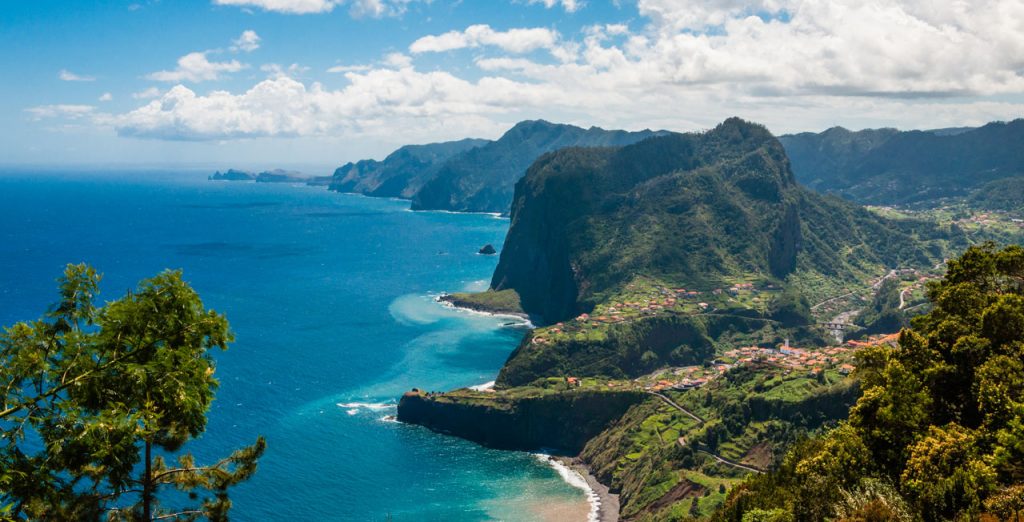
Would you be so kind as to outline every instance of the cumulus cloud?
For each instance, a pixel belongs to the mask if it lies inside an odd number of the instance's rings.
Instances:
[[[207,57],[208,51],[193,52],[179,58],[177,62],[177,68],[170,70],[158,71],[147,76],[150,80],[165,82],[197,82],[217,80],[221,78],[223,74],[237,72],[249,67],[235,60],[223,62],[211,62]]]
[[[251,30],[245,30],[237,39],[233,40],[232,45],[230,48],[233,52],[252,52],[259,48],[261,39],[255,31]]]
[[[496,31],[486,24],[478,24],[467,27],[464,31],[452,31],[439,35],[429,35],[418,39],[410,45],[409,50],[414,53],[439,52],[484,46],[493,46],[512,53],[525,53],[544,48],[549,49],[556,45],[559,35],[554,31],[544,28],[519,28],[506,31]]]
[[[246,91],[199,93],[180,84],[129,113],[113,115],[69,111],[113,127],[120,135],[159,139],[200,140],[289,136],[381,136],[407,142],[480,135],[520,119],[539,117],[605,127],[690,129],[709,127],[727,116],[737,115],[766,123],[776,132],[820,129],[831,125],[921,127],[971,125],[1024,115],[1024,8],[1018,0],[996,0],[968,7],[964,2],[933,3],[928,0],[833,1],[795,0],[637,0],[642,20],[588,27],[570,41],[550,29],[495,30],[485,24],[415,40],[407,50],[412,54],[488,47],[488,52],[474,58],[477,70],[463,75],[441,70],[421,72],[407,54],[393,53],[370,65],[338,65],[327,70],[343,75],[346,85],[336,89],[295,79],[296,71],[281,68]],[[40,116],[60,110],[35,108]]]
[[[420,72],[411,67],[374,69],[365,73],[346,73],[349,85],[339,90],[328,90],[318,83],[307,85],[286,76],[282,76],[262,81],[244,93],[235,94],[220,90],[202,96],[182,85],[175,86],[158,99],[128,113],[117,116],[109,121],[121,135],[149,138],[192,140],[279,136],[316,136],[382,127],[394,132],[396,127],[432,126],[434,120],[452,122],[467,118],[506,113],[523,106],[538,106],[547,100],[563,98],[563,95],[543,86],[524,87],[521,83],[502,78],[486,77],[474,82],[461,79],[445,72]]]
[[[112,93],[108,92],[105,92],[97,99],[102,102],[112,101],[113,97]]]
[[[793,0],[639,0],[639,12],[651,20],[650,32],[632,41],[630,62],[656,64],[669,80],[678,83],[743,82],[748,88],[788,95],[809,92],[845,95],[937,95],[1007,92],[1023,89],[1021,73],[1024,68],[1024,4],[1014,0],[995,0],[979,4],[917,0],[889,0],[880,2]],[[703,31],[713,25],[716,31]]]
[[[63,81],[76,82],[88,82],[95,81],[95,77],[76,74],[65,69],[61,69],[58,74],[58,78]]]
[[[214,0],[214,4],[256,8],[267,11],[291,14],[308,14],[327,13],[333,11],[336,6],[348,5],[350,14],[354,17],[368,17],[379,18],[387,16],[398,16],[405,12],[408,4],[417,0]]]

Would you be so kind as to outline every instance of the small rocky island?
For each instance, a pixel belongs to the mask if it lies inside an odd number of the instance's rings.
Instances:
[[[264,171],[258,173],[234,169],[229,169],[223,172],[217,171],[207,179],[215,181],[252,181],[264,183],[305,183],[311,185],[328,185],[331,179],[331,176],[321,177],[311,177],[297,171],[289,171],[281,169],[276,169]]]
[[[493,255],[498,253],[492,244],[487,244],[479,249],[478,253],[482,255]]]

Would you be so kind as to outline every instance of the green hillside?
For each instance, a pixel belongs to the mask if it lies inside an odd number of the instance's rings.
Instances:
[[[514,289],[520,296],[522,308],[548,322],[561,321],[587,311],[617,294],[637,275],[651,276],[670,286],[709,292],[739,283],[781,285],[819,277],[842,281],[863,281],[887,267],[928,265],[940,259],[954,231],[916,220],[891,221],[835,198],[818,195],[796,185],[783,146],[762,127],[734,118],[703,134],[672,134],[620,148],[569,148],[541,157],[517,185],[510,229],[490,287],[494,290]]]

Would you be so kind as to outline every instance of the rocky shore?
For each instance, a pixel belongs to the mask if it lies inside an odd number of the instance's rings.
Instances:
[[[603,484],[592,474],[590,469],[582,460],[577,457],[572,458],[566,457],[554,457],[564,465],[581,476],[585,479],[590,489],[596,497],[598,504],[596,522],[618,522],[619,518],[619,495],[611,492],[607,486]]]

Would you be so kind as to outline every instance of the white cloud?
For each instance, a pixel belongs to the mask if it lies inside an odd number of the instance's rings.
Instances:
[[[207,57],[208,50],[201,52],[193,52],[179,58],[177,68],[173,70],[158,71],[147,76],[151,80],[166,82],[197,82],[219,80],[223,74],[237,72],[249,66],[234,60],[223,62],[210,62]]]
[[[558,34],[554,31],[544,28],[519,28],[506,31],[496,31],[486,24],[468,26],[464,31],[452,31],[439,35],[429,35],[418,39],[410,45],[409,50],[414,53],[439,52],[484,46],[493,46],[514,53],[525,53],[544,48],[549,49],[554,48],[558,40]]]
[[[977,5],[959,1],[899,0],[868,2],[853,0],[821,2],[814,0],[639,0],[639,12],[653,21],[648,34],[633,44],[630,64],[657,67],[664,79],[680,84],[701,83],[729,83],[741,89],[790,95],[810,92],[846,95],[895,95],[1018,92],[1024,87],[1024,34],[1019,30],[1024,21],[1024,4],[1016,0],[995,0]],[[769,21],[750,14],[755,12],[771,15]],[[712,25],[719,30],[703,32]]]
[[[102,102],[112,101],[113,99],[113,95],[109,92],[105,92],[97,99]]]
[[[537,106],[549,100],[559,100],[563,95],[542,86],[528,87],[508,79],[488,77],[472,83],[444,72],[420,72],[411,67],[398,69],[384,68],[361,73],[346,73],[350,85],[338,90],[328,90],[318,83],[307,85],[285,76],[264,80],[245,92],[236,95],[222,90],[200,95],[181,85],[175,86],[160,98],[131,112],[114,117],[109,121],[121,135],[165,139],[199,140],[275,136],[314,136],[377,129],[383,134],[394,133],[396,128],[429,128],[443,122],[449,125],[490,115],[506,113],[520,107]]]
[[[538,117],[615,128],[704,129],[733,114],[765,123],[775,132],[822,129],[833,125],[926,128],[975,124],[1024,116],[1024,33],[1016,29],[1024,22],[1024,5],[1017,0],[996,0],[973,6],[955,2],[939,4],[924,0],[835,1],[795,0],[674,0],[639,0],[638,7],[647,22],[590,26],[571,41],[548,29],[496,31],[485,24],[417,40],[408,48],[411,54],[488,46],[490,52],[475,59],[477,70],[463,76],[442,70],[419,72],[408,55],[395,53],[372,65],[338,65],[327,70],[342,74],[347,84],[337,89],[295,79],[294,70],[268,67],[273,76],[244,91],[199,93],[180,85],[131,112],[114,115],[67,112],[116,129],[122,135],[156,139],[211,140],[263,137],[384,137],[390,144],[483,135],[521,119]],[[56,109],[37,108],[32,114],[66,113]],[[550,56],[523,55],[543,48]]]
[[[348,5],[350,15],[357,18],[364,17],[380,18],[387,16],[398,16],[405,12],[408,4],[416,0],[214,0],[214,4],[244,7],[254,7],[267,11],[291,14],[315,14],[332,12],[336,6]]]
[[[69,71],[65,69],[61,69],[58,74],[58,78],[63,81],[76,82],[88,82],[95,81],[95,77],[89,76],[79,75]]]
[[[390,53],[383,59],[383,64],[387,66],[400,69],[411,67],[412,63],[411,57],[402,53],[394,52],[395,53]]]
[[[37,120],[55,118],[78,119],[91,115],[95,110],[95,106],[85,105],[59,104],[32,107],[24,110],[32,116],[32,119]]]
[[[156,87],[150,87],[145,90],[133,93],[132,96],[135,99],[148,99],[155,98],[161,95],[161,91]]]
[[[230,49],[234,52],[252,52],[259,48],[261,39],[255,31],[251,30],[245,30],[237,39],[233,40],[232,45]]]
[[[549,9],[557,5],[561,5],[565,11],[570,13],[575,12],[582,7],[583,3],[576,0],[529,0],[529,4],[542,4]]]

